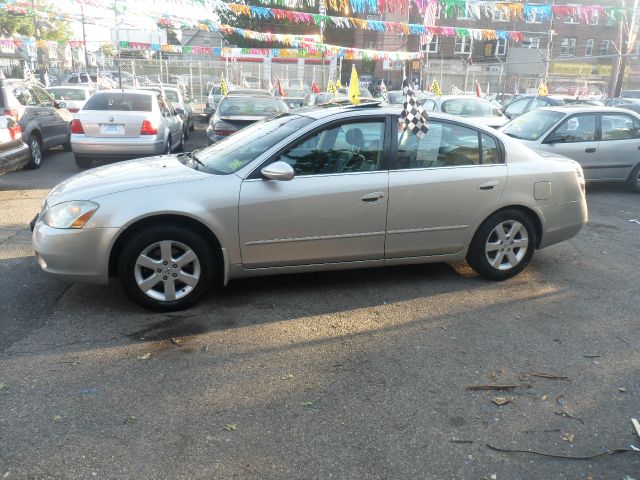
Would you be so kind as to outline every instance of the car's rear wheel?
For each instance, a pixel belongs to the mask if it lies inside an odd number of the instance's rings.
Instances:
[[[86,169],[91,168],[92,164],[92,160],[88,158],[80,157],[76,155],[74,158],[75,158],[75,162],[79,169]]]
[[[171,152],[171,137],[169,136],[166,143],[164,152],[162,153],[166,154],[170,154]]]
[[[42,160],[42,148],[40,140],[36,135],[31,135],[28,140],[27,144],[29,147],[30,153],[30,157],[29,161],[26,166],[26,168],[31,169],[35,169],[40,168]]]
[[[635,166],[627,181],[629,188],[636,193],[640,193],[640,163]]]
[[[147,309],[157,311],[169,311],[183,309],[195,303],[207,290],[212,284],[215,261],[211,248],[201,236],[187,228],[174,226],[156,226],[140,231],[128,240],[119,258],[118,270],[122,286],[135,303]]]
[[[468,263],[478,274],[493,280],[505,280],[518,274],[527,266],[534,252],[536,243],[536,231],[531,218],[521,211],[513,209],[508,209],[496,213],[490,217],[480,226],[470,246],[467,256]]]

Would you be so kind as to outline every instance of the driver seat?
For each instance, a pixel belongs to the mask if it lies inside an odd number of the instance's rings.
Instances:
[[[359,166],[357,163],[358,158],[363,159],[359,151],[364,148],[365,144],[364,134],[360,128],[354,127],[346,131],[345,137],[345,141],[351,146],[351,150],[342,151],[338,159],[335,172],[359,170]]]

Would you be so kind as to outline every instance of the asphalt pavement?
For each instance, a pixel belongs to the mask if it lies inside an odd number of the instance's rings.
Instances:
[[[40,273],[31,249],[28,225],[50,187],[78,171],[71,154],[54,149],[46,154],[40,170],[12,172],[0,178],[0,479],[328,479],[537,479],[640,479],[640,453],[626,451],[584,460],[577,458],[640,445],[629,419],[640,418],[640,255],[640,197],[613,184],[588,187],[590,222],[576,238],[536,253],[529,267],[518,277],[498,284],[476,277],[466,265],[432,265],[286,276],[234,281],[226,288],[213,291],[191,310],[168,314],[146,313],[129,301],[117,283],[107,287],[65,283]],[[187,146],[193,149],[205,143],[201,124]],[[469,390],[467,386],[508,385],[507,390]],[[499,451],[490,448],[533,451],[567,458]]]

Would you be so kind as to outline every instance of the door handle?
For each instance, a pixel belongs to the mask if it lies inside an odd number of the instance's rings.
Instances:
[[[384,197],[384,196],[383,192],[370,192],[360,197],[361,202],[366,203],[376,203]]]
[[[585,151],[587,153],[594,153],[596,152],[596,148],[586,148]]]
[[[479,185],[479,189],[484,191],[491,190],[500,183],[496,180],[491,180],[482,183]]]

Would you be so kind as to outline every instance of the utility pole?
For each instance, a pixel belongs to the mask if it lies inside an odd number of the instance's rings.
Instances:
[[[322,77],[322,91],[324,91],[326,83],[325,80],[325,71],[324,48],[324,19],[320,21],[321,53]],[[319,7],[319,11],[320,15],[326,15],[326,8],[324,0],[321,0]]]
[[[83,45],[85,61],[85,72],[88,74],[89,65],[88,58],[87,46],[85,28],[85,20],[83,4],[81,3],[80,5],[81,9],[82,29],[83,41]]]
[[[118,67],[119,87],[122,91],[123,88],[122,83],[122,64],[120,52],[120,44],[118,32],[118,19],[117,4],[117,0],[114,0],[114,15],[115,25],[116,43],[117,47]],[[134,87],[136,83],[134,79],[133,85]]]
[[[545,86],[548,84],[548,80],[551,58],[552,58],[553,40],[555,33],[553,29],[553,21],[554,17],[552,13],[550,19],[548,34],[547,51],[547,55],[545,67],[544,82]],[[552,11],[553,13],[553,7],[555,4],[555,0],[552,0]],[[538,85],[535,89],[537,90]]]
[[[33,17],[34,25],[34,35],[36,42],[36,59],[37,57],[36,69],[40,68],[40,74],[41,80],[44,80],[43,75],[44,75],[41,66],[43,62],[42,57],[42,52],[41,48],[39,44],[41,39],[40,30],[38,26],[37,13],[37,7],[36,0],[32,0]]]
[[[629,54],[632,52],[636,42],[637,32],[637,20],[638,0],[634,0],[631,20],[626,24],[627,28],[626,44],[623,47],[623,36],[624,22],[621,21],[620,32],[620,39],[617,71],[616,76],[611,93],[611,98],[619,97],[621,93],[621,90]],[[628,10],[625,10],[625,21],[627,18]],[[623,1],[623,6],[626,4]]]

